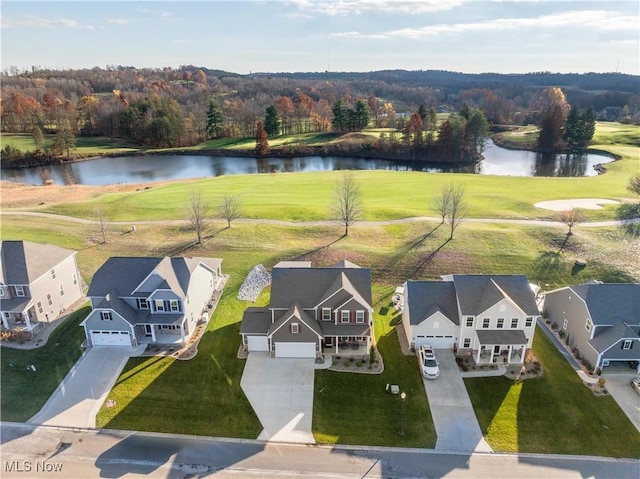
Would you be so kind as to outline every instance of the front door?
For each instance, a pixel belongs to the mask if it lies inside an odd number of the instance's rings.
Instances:
[[[499,355],[500,353],[500,347],[501,346],[498,345],[494,346],[493,354],[495,355]]]
[[[147,324],[146,326],[145,324],[145,336],[152,336],[152,326]]]

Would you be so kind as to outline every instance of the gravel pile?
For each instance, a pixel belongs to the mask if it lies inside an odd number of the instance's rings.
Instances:
[[[248,275],[240,288],[238,295],[238,299],[254,302],[256,301],[262,289],[271,284],[271,276],[265,268],[260,264],[254,267]]]

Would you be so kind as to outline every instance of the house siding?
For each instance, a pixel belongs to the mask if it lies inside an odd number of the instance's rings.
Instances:
[[[466,316],[461,317],[462,331],[461,337],[475,337],[474,330],[495,330],[499,331],[510,330],[522,330],[528,340],[526,348],[531,349],[535,330],[535,321],[538,316],[530,316],[526,314],[519,308],[509,301],[505,299],[500,301],[484,312],[476,316],[474,322],[474,328],[468,328],[463,325],[466,324]],[[527,317],[533,317],[532,326],[528,328],[524,326]],[[518,318],[518,328],[511,328],[511,323],[513,318]],[[483,328],[484,318],[490,318],[489,328]],[[504,319],[504,324],[502,328],[497,328],[498,318]]]
[[[568,336],[568,340],[566,344],[572,348],[577,347],[580,355],[586,359],[593,365],[597,359],[597,353],[588,343],[591,337],[592,332],[588,332],[585,328],[586,319],[590,317],[587,307],[583,300],[570,288],[554,291],[547,293],[545,300],[545,314],[551,322],[557,324],[558,328],[562,329],[565,319],[567,320],[567,326],[565,332]]]
[[[602,359],[607,360],[640,360],[640,338],[626,338],[628,339],[632,339],[632,345],[631,349],[626,350],[622,349],[624,343],[624,339],[622,339],[616,343],[609,349],[602,354]]]
[[[458,343],[458,339],[459,327],[443,314],[438,312],[427,318],[419,324],[412,327],[412,336],[408,337],[410,341],[410,345],[415,348],[419,347],[423,345],[430,344],[427,338],[421,338],[417,336],[437,335],[441,335],[445,336],[449,335],[453,336],[455,345]]]
[[[126,331],[131,332],[132,329],[130,323],[113,311],[108,309],[99,309],[93,311],[89,314],[84,322],[86,331]],[[112,320],[102,320],[101,313],[103,311],[107,311],[111,312]]]
[[[190,334],[195,330],[195,326],[199,320],[209,301],[217,284],[217,275],[201,265],[192,274],[187,293],[189,300],[187,304],[186,298],[182,305],[189,333]],[[212,280],[213,277],[213,286],[211,286]]]
[[[318,338],[317,334],[303,323],[302,321],[292,318],[280,327],[272,336],[272,344],[279,342],[317,342]],[[290,332],[290,327],[293,322],[297,322],[299,326],[299,333],[294,334]]]

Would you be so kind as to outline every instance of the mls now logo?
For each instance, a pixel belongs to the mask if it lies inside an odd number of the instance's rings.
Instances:
[[[4,462],[4,472],[28,473],[29,472],[48,472],[50,473],[61,472],[63,464],[58,462],[38,461],[34,461],[26,460],[22,461],[14,460],[10,461],[6,460]]]

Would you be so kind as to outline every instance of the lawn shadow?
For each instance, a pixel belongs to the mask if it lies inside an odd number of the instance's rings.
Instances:
[[[622,221],[629,220],[637,220],[634,222],[627,222],[622,224],[621,227],[628,235],[637,237],[640,236],[640,203],[625,203],[618,206],[616,213],[617,219]]]
[[[304,252],[292,258],[291,261],[301,261],[305,258],[312,255],[328,250],[331,246],[337,243],[346,238],[346,235],[343,234],[338,238],[326,244]]]
[[[561,271],[563,264],[562,258],[560,252],[546,251],[540,254],[534,262],[533,268],[535,272],[535,277],[539,280],[547,280],[558,275]]]
[[[447,245],[451,239],[449,238],[437,248],[430,253],[415,265],[414,269],[411,275],[411,278],[415,278],[421,270],[431,263],[437,255],[441,249]]]
[[[586,266],[586,262],[580,262],[576,261],[573,266],[571,270],[571,275],[574,276],[578,274],[583,270],[584,270]]]

